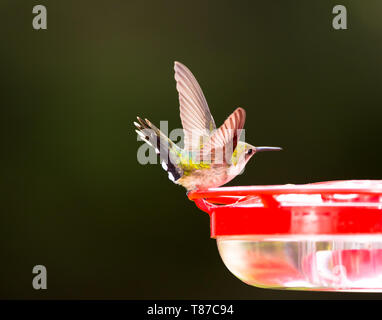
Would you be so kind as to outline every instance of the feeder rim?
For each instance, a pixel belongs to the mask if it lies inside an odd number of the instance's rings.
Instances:
[[[269,185],[253,186],[240,186],[226,187],[210,188],[206,190],[197,190],[189,192],[188,197],[191,200],[214,197],[225,196],[238,196],[261,195],[270,195],[293,194],[334,194],[332,193],[341,194],[369,194],[382,195],[382,186],[380,187],[364,185],[356,186],[349,186],[349,187],[338,185],[339,186],[327,185],[327,182],[323,183],[306,184]],[[339,183],[343,181],[336,181],[333,183]],[[361,180],[352,180],[356,182]],[[353,182],[351,180],[346,182]]]

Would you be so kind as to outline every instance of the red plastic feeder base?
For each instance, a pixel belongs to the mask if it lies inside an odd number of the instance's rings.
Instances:
[[[246,283],[260,287],[317,290],[356,291],[382,291],[382,181],[370,180],[354,180],[325,182],[302,185],[232,187],[226,187],[190,192],[189,197],[199,208],[210,215],[211,229],[211,237],[216,238],[220,254],[225,264],[231,272]]]

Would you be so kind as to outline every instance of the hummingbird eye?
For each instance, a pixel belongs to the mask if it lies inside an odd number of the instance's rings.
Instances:
[[[247,152],[247,155],[251,155],[253,152],[252,148],[251,150],[250,148]]]

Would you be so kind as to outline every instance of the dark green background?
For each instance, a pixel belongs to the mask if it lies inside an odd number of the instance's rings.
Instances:
[[[1,196],[0,237],[0,298],[110,298],[114,299],[167,298],[212,298],[238,299],[382,297],[382,295],[296,292],[268,290],[251,287],[236,279],[225,267],[219,257],[215,241],[209,238],[209,219],[186,197],[184,189],[171,183],[159,165],[141,166],[137,161],[138,142],[132,124],[137,114],[156,122],[168,119],[170,129],[180,127],[177,95],[173,73],[173,60],[184,62],[199,80],[218,126],[239,105],[247,110],[246,139],[253,145],[278,145],[285,148],[284,152],[258,155],[231,185],[302,183],[339,179],[381,179],[382,53],[382,1],[339,1],[348,8],[348,31],[335,31],[332,27],[332,8],[338,1],[140,1],[42,1],[1,0],[0,49],[1,110],[0,119],[1,141],[0,192]],[[37,4],[46,5],[48,12],[48,31],[37,31],[32,28],[32,7]],[[32,267],[41,263],[48,268],[48,290],[35,291],[32,287]]]

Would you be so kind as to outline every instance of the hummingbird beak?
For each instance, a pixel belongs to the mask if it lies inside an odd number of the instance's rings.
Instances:
[[[256,153],[258,152],[269,151],[279,151],[284,150],[280,147],[271,147],[263,146],[261,147],[255,147]]]

